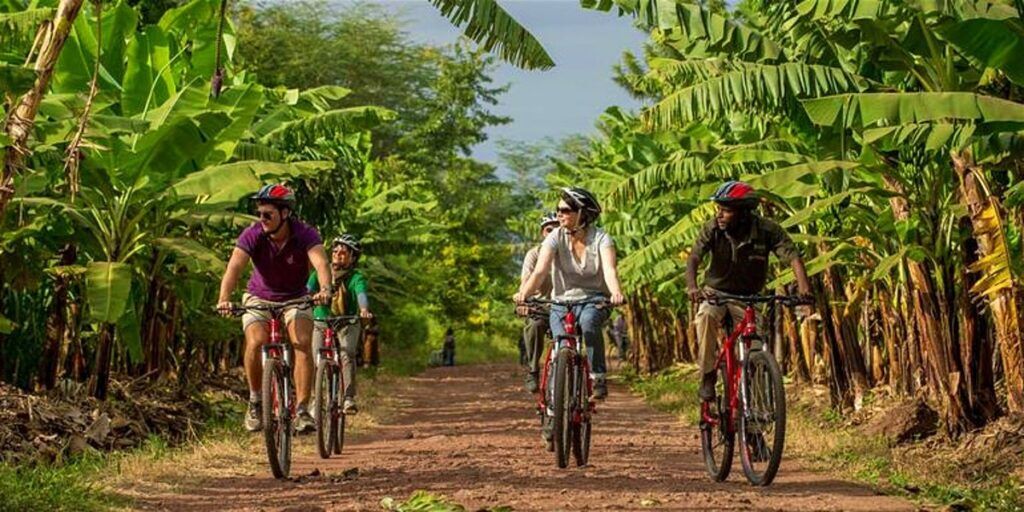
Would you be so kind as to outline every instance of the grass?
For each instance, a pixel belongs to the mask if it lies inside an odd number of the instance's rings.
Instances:
[[[966,478],[956,459],[946,450],[920,445],[908,448],[890,446],[884,439],[865,435],[855,428],[847,425],[841,414],[820,404],[827,401],[827,390],[791,387],[788,392],[787,454],[806,461],[817,469],[869,484],[885,492],[908,497],[920,501],[945,505],[957,510],[1024,510],[1024,484],[1011,473],[990,471]],[[697,425],[699,410],[697,391],[700,382],[697,370],[693,365],[677,365],[651,376],[639,376],[629,371],[619,374],[625,382],[655,408],[678,416],[690,425]]]
[[[451,501],[444,497],[431,494],[425,491],[420,490],[412,494],[409,499],[403,502],[396,502],[393,498],[389,497],[384,498],[380,504],[383,510],[393,512],[465,512],[465,507]],[[510,512],[512,509],[506,506],[499,506],[494,508],[484,509],[480,509],[486,512]]]
[[[18,466],[0,465],[0,511],[48,510],[59,511],[67,510],[84,511],[96,511],[105,510],[113,503],[122,503],[123,501],[94,483],[94,478],[107,467],[106,462],[103,457],[96,455],[89,455],[59,466],[47,465]]]

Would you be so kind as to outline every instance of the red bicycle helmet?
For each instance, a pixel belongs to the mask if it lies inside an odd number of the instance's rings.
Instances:
[[[294,192],[286,186],[279,184],[264,185],[252,198],[254,200],[258,202],[268,202],[280,207],[286,207],[290,209],[294,209],[295,197]]]
[[[718,188],[710,199],[716,203],[730,208],[745,209],[754,209],[760,203],[755,189],[750,185],[744,182],[738,181],[728,181]]]

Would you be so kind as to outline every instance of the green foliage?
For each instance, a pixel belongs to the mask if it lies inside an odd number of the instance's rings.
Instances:
[[[554,66],[554,62],[541,45],[531,34],[500,6],[496,0],[430,0],[432,4],[440,10],[441,14],[458,27],[465,25],[464,33],[468,38],[480,43],[486,51],[496,51],[501,58],[517,66],[527,69],[548,69]]]

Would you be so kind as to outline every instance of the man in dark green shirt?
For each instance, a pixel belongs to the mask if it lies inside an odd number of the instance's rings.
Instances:
[[[811,290],[803,262],[791,239],[781,226],[754,213],[759,201],[754,189],[744,182],[731,181],[722,185],[711,199],[719,205],[716,217],[704,226],[694,245],[687,262],[686,276],[689,294],[692,301],[699,302],[706,292],[723,292],[736,295],[752,295],[760,293],[767,281],[769,253],[774,253],[782,262],[791,263],[801,295],[810,295]],[[743,319],[744,307],[733,303],[714,305],[702,302],[694,319],[699,346],[698,360],[703,376],[700,392],[702,400],[714,399],[715,367],[717,360],[717,348],[722,320],[728,312],[737,324]],[[707,253],[711,253],[711,261],[705,274],[705,290],[698,287],[696,278],[697,268]]]
[[[313,344],[314,354],[318,354],[323,342],[324,330],[327,324],[322,320],[333,315],[359,315],[365,322],[373,317],[369,307],[368,294],[368,281],[360,271],[355,268],[362,251],[361,246],[356,238],[348,234],[344,234],[332,241],[331,262],[334,294],[328,306],[318,306],[314,308],[314,327]],[[345,385],[343,409],[344,414],[355,414],[358,410],[355,400],[356,393],[355,376],[356,355],[361,338],[362,329],[361,322],[345,325],[337,334],[338,340],[348,357],[349,363],[343,367]],[[311,274],[306,287],[315,291],[320,289],[316,272]]]

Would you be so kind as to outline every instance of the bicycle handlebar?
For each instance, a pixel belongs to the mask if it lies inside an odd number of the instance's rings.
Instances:
[[[314,318],[314,321],[328,323],[333,327],[337,325],[344,324],[352,325],[360,321],[361,317],[358,315],[338,315],[336,316],[331,316],[324,318]]]
[[[247,305],[234,305],[228,310],[232,316],[240,316],[249,311],[267,311],[276,316],[284,309],[288,307],[296,306],[300,309],[307,309],[313,305],[313,301],[309,296],[299,298],[277,303]],[[221,310],[214,306],[214,312],[220,312]]]
[[[552,305],[568,307],[592,304],[596,305],[600,308],[613,308],[617,305],[612,304],[609,300],[603,297],[590,297],[592,298],[565,301],[561,301],[546,299],[532,298],[528,299],[523,303],[526,305]]]
[[[796,295],[777,295],[773,294],[761,295],[739,295],[722,292],[709,292],[702,300],[714,305],[718,305],[722,302],[727,301],[735,301],[750,305],[762,303],[780,303],[787,306],[809,305],[813,305],[813,298]]]

